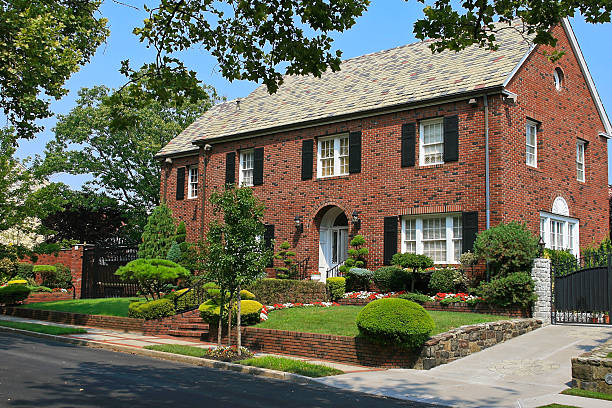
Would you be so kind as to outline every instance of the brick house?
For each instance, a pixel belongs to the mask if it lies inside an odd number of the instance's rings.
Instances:
[[[270,96],[262,86],[243,99],[217,104],[161,150],[157,156],[162,166],[161,194],[177,218],[186,221],[189,241],[204,236],[212,210],[207,200],[211,191],[229,183],[251,186],[266,207],[267,238],[271,242],[289,241],[300,259],[309,258],[310,271],[325,274],[347,257],[348,238],[358,233],[365,236],[370,251],[368,266],[372,268],[388,263],[395,252],[408,251],[428,254],[438,264],[457,264],[459,255],[472,247],[477,232],[502,222],[519,221],[541,235],[549,248],[567,248],[577,254],[580,248],[609,235],[607,167],[607,140],[612,134],[612,129],[568,20],[552,30],[565,54],[557,63],[549,62],[540,46],[533,48],[514,30],[500,30],[498,51],[492,52],[474,46],[460,53],[447,52],[432,55],[424,41],[343,61],[341,72],[327,72],[321,77],[287,77],[278,92]]]

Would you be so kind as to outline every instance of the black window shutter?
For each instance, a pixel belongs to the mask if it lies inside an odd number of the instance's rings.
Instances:
[[[253,163],[254,166],[253,171],[253,185],[263,185],[263,177],[264,155],[264,148],[254,148]]]
[[[302,163],[301,180],[307,180],[312,179],[313,173],[313,154],[314,142],[312,139],[302,140]]]
[[[462,252],[473,251],[474,242],[475,242],[478,231],[478,212],[462,212]]]
[[[445,117],[443,122],[444,140],[444,156],[443,158],[444,162],[459,161],[459,141],[458,132],[459,134],[458,125],[458,116],[454,115],[456,116]]]
[[[358,132],[351,132],[349,135],[349,173],[361,173],[361,131]]]
[[[265,224],[264,241],[267,248],[273,251],[274,249],[274,244],[275,226],[272,224]],[[272,258],[267,266],[268,267],[272,267],[274,266],[273,262],[273,258]]]
[[[225,183],[228,184],[234,184],[235,182],[235,169],[236,153],[234,152],[228,152],[226,155],[226,168]]]
[[[177,169],[176,194],[176,200],[183,200],[185,195],[185,175],[186,169],[185,167],[181,167]]]
[[[391,260],[393,255],[397,253],[398,233],[398,216],[391,216],[389,217],[384,217],[384,265],[391,265]]]
[[[415,166],[416,133],[416,123],[408,123],[402,125],[401,144],[401,167],[410,167]]]

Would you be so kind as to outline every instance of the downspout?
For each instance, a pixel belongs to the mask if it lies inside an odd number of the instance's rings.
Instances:
[[[490,164],[489,141],[489,115],[488,98],[486,93],[483,98],[484,100],[484,114],[485,136],[485,194],[486,216],[486,229],[488,230],[490,227]]]

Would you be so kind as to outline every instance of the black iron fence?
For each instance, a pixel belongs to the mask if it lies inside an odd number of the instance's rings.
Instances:
[[[137,245],[126,241],[116,240],[104,246],[100,244],[93,246],[84,247],[83,258],[82,293],[82,298],[124,297],[129,296],[136,296],[138,292],[138,286],[134,283],[122,282],[119,277],[115,275],[117,269],[138,257],[138,249]]]

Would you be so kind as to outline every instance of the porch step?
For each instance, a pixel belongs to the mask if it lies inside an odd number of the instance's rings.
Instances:
[[[177,324],[176,323],[176,328],[182,330],[191,330],[208,331],[208,324],[200,322],[198,323],[185,323],[181,322]]]
[[[168,335],[178,337],[183,337],[200,339],[200,338],[208,336],[208,330],[184,330],[176,329],[174,330],[170,330],[168,331]]]

